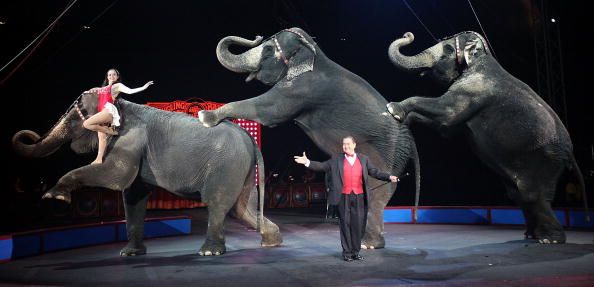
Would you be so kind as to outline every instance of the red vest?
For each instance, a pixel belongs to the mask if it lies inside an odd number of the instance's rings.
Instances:
[[[343,185],[342,194],[348,194],[352,192],[356,194],[360,194],[364,193],[363,186],[363,181],[362,166],[358,157],[357,157],[352,167],[346,158],[344,158],[343,166]]]
[[[98,100],[98,104],[97,108],[99,112],[103,110],[105,104],[108,102],[113,104],[113,99],[111,93],[111,89],[112,85],[110,85],[100,88],[99,87],[98,93],[97,91],[99,97]]]

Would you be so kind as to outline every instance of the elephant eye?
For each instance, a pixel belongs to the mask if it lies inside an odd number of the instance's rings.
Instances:
[[[265,46],[262,53],[263,57],[268,57],[274,54],[274,50],[273,47],[269,46]]]
[[[455,48],[453,46],[448,44],[449,45],[445,45],[444,50],[445,53],[447,54],[451,54],[455,52]]]

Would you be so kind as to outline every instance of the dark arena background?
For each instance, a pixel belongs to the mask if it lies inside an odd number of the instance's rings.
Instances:
[[[440,39],[464,31],[476,31],[486,37],[502,67],[536,91],[557,113],[571,135],[575,156],[587,184],[585,199],[566,174],[561,178],[552,207],[558,210],[582,210],[585,200],[592,206],[594,194],[594,97],[592,83],[594,25],[587,1],[533,0],[412,0],[196,1],[37,1],[23,0],[0,2],[0,96],[2,100],[2,199],[0,203],[0,240],[19,233],[123,219],[122,207],[112,206],[112,213],[85,216],[84,203],[79,207],[41,200],[41,195],[68,171],[90,163],[96,154],[76,155],[66,144],[49,157],[38,159],[21,158],[12,150],[11,137],[20,130],[32,130],[43,136],[83,91],[100,85],[108,68],[118,68],[127,87],[137,87],[152,79],[156,84],[139,94],[119,96],[137,104],[180,101],[225,103],[256,97],[270,88],[257,81],[245,83],[245,77],[225,69],[217,60],[215,49],[220,39],[233,35],[253,40],[258,34],[265,38],[287,28],[299,27],[308,33],[330,59],[366,80],[391,103],[415,96],[436,96],[442,90],[396,68],[388,58],[388,45],[406,32],[414,32],[415,42],[401,51],[411,56],[434,44]],[[285,241],[280,249],[261,249],[257,234],[230,218],[227,222],[227,254],[207,258],[196,255],[206,231],[206,209],[203,204],[150,205],[147,217],[192,219],[192,235],[148,240],[149,252],[143,257],[122,260],[117,253],[123,242],[74,249],[58,248],[28,256],[10,256],[0,266],[0,284],[77,285],[125,284],[130,285],[167,285],[175,283],[211,286],[402,286],[594,286],[594,235],[591,228],[568,228],[568,243],[550,247],[523,240],[521,224],[481,225],[413,224],[386,224],[386,248],[367,252],[358,270],[340,260],[340,241],[336,221],[325,217],[326,204],[307,192],[305,202],[273,202],[273,189],[290,190],[314,186],[323,189],[324,175],[310,173],[292,159],[305,151],[312,160],[328,159],[292,121],[273,128],[261,127],[261,147],[265,162],[268,193],[265,213],[280,227]],[[460,137],[445,138],[429,127],[416,124],[412,130],[417,144],[421,170],[421,207],[518,208],[507,196],[500,179],[473,154],[468,143]],[[387,207],[396,209],[414,206],[414,177],[411,165]],[[132,188],[149,188],[136,182]],[[111,200],[121,205],[116,193]]]

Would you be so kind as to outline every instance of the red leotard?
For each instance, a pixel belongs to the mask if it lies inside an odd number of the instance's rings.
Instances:
[[[98,110],[99,112],[103,110],[105,103],[109,102],[113,104],[113,99],[111,94],[111,90],[112,84],[108,86],[102,87],[98,89],[98,96],[99,94],[98,103]]]

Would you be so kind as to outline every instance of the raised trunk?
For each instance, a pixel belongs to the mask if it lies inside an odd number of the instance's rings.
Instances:
[[[407,56],[403,55],[399,52],[400,47],[408,45],[414,41],[414,36],[411,32],[406,32],[402,38],[396,40],[390,45],[388,54],[392,62],[398,67],[404,70],[412,72],[419,72],[428,68],[431,68],[435,63],[435,59],[431,52],[431,48],[424,51],[415,56]]]
[[[217,57],[220,63],[229,70],[240,73],[252,72],[257,70],[261,55],[262,45],[258,46],[262,40],[262,36],[257,36],[255,40],[251,41],[237,36],[229,36],[224,38],[218,43],[216,51]],[[239,55],[235,55],[229,51],[229,46],[233,44],[250,48],[253,48]]]
[[[45,157],[53,153],[57,150],[68,140],[64,122],[60,122],[46,137],[40,140],[40,136],[35,132],[28,130],[22,130],[18,132],[13,136],[12,141],[13,149],[21,156],[33,158]],[[27,142],[32,142],[32,144],[25,143]]]

